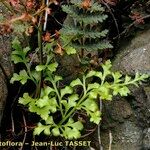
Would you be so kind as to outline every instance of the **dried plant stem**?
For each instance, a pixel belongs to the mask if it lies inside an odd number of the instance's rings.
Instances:
[[[98,138],[99,146],[99,150],[103,150],[102,143],[101,144],[101,139],[100,126],[101,124],[99,122],[98,126],[97,135],[98,133]],[[99,97],[99,102],[100,112],[102,112],[102,101]]]
[[[19,150],[23,150],[23,148],[26,138],[28,129],[27,131],[27,125],[26,120],[24,114],[23,115],[23,119],[24,125],[24,129],[25,133],[24,131],[24,137],[22,143],[23,143]]]
[[[109,131],[109,150],[113,149],[110,147],[112,147],[112,143],[113,139],[111,131]]]

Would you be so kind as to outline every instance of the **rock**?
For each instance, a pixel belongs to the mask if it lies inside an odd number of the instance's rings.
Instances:
[[[3,114],[3,109],[4,111],[7,96],[7,88],[5,80],[3,76],[2,77],[2,73],[0,70],[0,125],[1,127],[1,122]]]
[[[1,121],[3,116],[3,112],[5,107],[8,91],[7,90],[7,82],[6,75],[8,79],[9,77],[10,79],[11,74],[12,76],[13,69],[10,58],[11,48],[11,36],[9,35],[1,35],[0,38],[0,127],[1,125]],[[3,6],[3,4],[0,5],[0,11],[2,15],[3,13],[4,17],[8,15],[9,15],[9,11]]]
[[[144,46],[133,50],[131,51],[129,50],[125,51],[127,52],[118,57],[114,63],[115,64],[115,68],[117,68],[121,70],[125,73],[132,74],[136,73],[134,72],[146,73],[150,75],[150,44],[148,44]],[[119,61],[120,60],[122,61]]]
[[[120,122],[124,122],[124,118],[125,119],[129,118],[132,114],[132,110],[130,104],[124,99],[118,98],[118,100],[114,100],[114,102],[112,103],[106,103],[105,106],[106,109],[106,104],[108,109],[111,107],[112,109],[109,110],[109,114],[110,113],[113,120]]]
[[[74,79],[78,76],[79,72],[81,72],[80,65],[80,63],[76,55],[64,55],[62,56],[57,58],[58,63],[59,61],[60,67],[59,69],[58,67],[58,74],[62,76],[63,77],[63,81],[65,84],[68,83]]]
[[[0,127],[1,125],[1,120],[3,116],[3,113],[5,106],[7,95],[8,94],[7,91],[7,84],[6,81],[7,83],[6,75],[9,78],[11,75],[13,71],[13,69],[10,58],[11,45],[10,40],[11,37],[7,35],[1,35],[0,38]],[[1,4],[0,9],[1,13],[4,13],[2,12],[6,11]],[[6,15],[8,13],[5,13],[5,14]]]
[[[0,55],[1,53],[0,63],[1,67],[0,68],[0,127],[1,125],[1,120],[3,116],[3,113],[5,106],[7,95],[7,82],[6,75],[9,78],[13,71],[10,59],[10,53],[11,47],[10,49],[11,44],[10,42],[10,38],[6,36],[1,36],[0,39]]]
[[[113,138],[112,144],[111,146],[112,150],[140,150],[141,148],[141,135],[142,131],[135,123],[130,121],[127,121],[121,124],[120,124],[111,130],[104,130],[106,131],[101,133],[101,138],[103,145],[103,149],[105,150],[105,149],[107,150],[109,146],[109,131],[111,131],[112,135],[112,140]]]
[[[143,140],[143,149],[145,150],[149,150],[150,148],[150,128],[148,128],[143,131],[144,135]]]
[[[135,87],[131,87],[131,96],[127,97],[123,99],[118,97],[117,100],[115,97],[113,101],[105,104],[104,103],[103,122],[101,126],[101,134],[102,142],[104,149],[108,149],[109,141],[109,135],[108,130],[111,130],[113,137],[112,150],[142,150],[140,149],[146,150],[150,149],[150,135],[149,131],[150,123],[150,83],[148,82],[138,87],[140,88]],[[125,44],[121,44],[121,48],[120,48],[116,57],[113,62],[113,71],[120,71],[124,74],[134,75],[137,72],[150,74],[150,42],[149,44],[150,38],[150,29],[140,32],[130,41],[125,41]]]
[[[150,30],[148,30],[139,34],[132,40],[131,39],[131,43],[129,43],[125,41],[126,45],[122,45],[124,46],[120,48],[120,52],[115,59],[113,63],[113,69],[116,70],[120,70],[124,73],[130,74],[134,74],[136,72],[145,73],[150,74],[150,42],[149,44],[150,38]]]
[[[122,47],[120,48],[119,53],[116,57],[113,63],[113,69],[116,70],[122,70],[124,73],[133,74],[137,71],[141,72],[142,73],[146,73],[150,74],[150,42],[149,44],[150,38],[150,29],[149,29],[145,31],[142,31],[136,35],[136,37],[130,41],[123,41]]]

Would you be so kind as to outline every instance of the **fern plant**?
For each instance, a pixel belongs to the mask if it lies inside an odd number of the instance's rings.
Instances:
[[[30,80],[37,85],[40,81],[39,77],[42,71],[42,77],[44,85],[41,88],[40,92],[38,96],[34,94],[24,93],[22,97],[19,98],[19,103],[27,107],[31,113],[35,113],[40,116],[41,120],[37,125],[34,130],[34,135],[39,135],[43,133],[47,135],[61,136],[67,139],[75,139],[80,138],[84,125],[84,123],[76,117],[73,116],[79,111],[84,111],[92,123],[99,124],[101,117],[101,113],[99,109],[97,101],[99,96],[103,100],[112,100],[112,97],[118,94],[122,96],[127,96],[130,92],[128,85],[135,85],[137,86],[140,82],[145,80],[148,76],[146,75],[140,75],[137,73],[134,79],[126,75],[125,79],[120,72],[111,72],[111,63],[109,60],[104,64],[102,66],[103,71],[91,71],[81,77],[74,80],[68,85],[60,86],[61,81],[63,78],[55,73],[58,66],[58,64],[53,57],[53,43],[48,43],[45,45],[43,45],[43,54],[46,60],[43,64],[37,64],[33,69],[33,65],[31,68],[30,58],[29,60],[28,55],[30,52],[30,47],[22,48],[20,43],[16,38],[13,43],[12,61],[15,63],[21,63],[25,64],[26,68],[18,73],[14,73],[14,74],[11,80],[11,84],[18,80],[22,84],[26,84],[28,80]],[[97,82],[89,82],[89,78],[97,77]],[[109,79],[112,78],[111,83],[106,80]]]
[[[101,4],[100,4],[94,0],[71,0],[71,4],[62,6],[63,11],[67,13],[68,15],[67,19],[65,20],[69,20],[64,26],[61,30],[62,35],[61,37],[63,46],[64,45],[70,45],[75,48],[78,52],[85,51],[90,51],[88,52],[95,51],[101,51],[107,48],[112,48],[112,46],[109,42],[104,39],[109,31],[106,29],[103,30],[101,25],[107,17],[106,13],[105,15],[104,13],[105,9],[103,8]]]

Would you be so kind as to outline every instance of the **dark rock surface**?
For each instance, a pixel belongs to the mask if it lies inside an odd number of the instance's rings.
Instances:
[[[7,81],[6,77],[9,78],[13,71],[13,68],[11,64],[10,57],[11,46],[10,39],[11,38],[10,35],[0,35],[0,127],[1,125],[1,121],[3,114],[3,109],[4,111],[7,95]],[[1,3],[0,8],[0,12],[3,14],[7,15],[7,11],[8,12],[2,5]]]
[[[123,98],[119,97],[114,98],[114,100],[110,102],[104,102],[103,113],[103,122],[101,126],[101,137],[102,143],[104,150],[107,150],[109,145],[109,131],[111,131],[113,137],[112,150],[149,150],[150,148],[150,110],[150,84],[148,79],[148,82],[140,86],[139,88],[135,87],[131,87],[131,96]],[[139,33],[130,41],[123,43],[116,57],[113,62],[113,70],[118,70],[125,74],[133,75],[137,72],[150,74],[150,43],[149,45],[150,37],[150,30],[146,30]]]
[[[6,77],[9,78],[13,71],[13,68],[11,64],[10,57],[10,52],[11,48],[10,37],[5,36],[1,36],[0,39],[0,66],[1,64],[0,73],[0,124],[1,126],[1,121],[3,114],[3,109],[4,111],[7,95],[7,81]]]
[[[148,128],[144,130],[143,133],[144,134],[143,139],[143,148],[147,150],[148,149],[150,148],[150,128]]]
[[[145,73],[150,74],[150,42],[149,44],[150,38],[150,30],[146,30],[146,31],[141,32],[137,34],[133,40],[129,41],[125,41],[122,45],[122,46],[119,51],[121,52],[117,55],[117,56],[114,61],[114,70],[120,70],[124,72],[122,73],[133,74],[138,71],[138,72],[143,73]]]

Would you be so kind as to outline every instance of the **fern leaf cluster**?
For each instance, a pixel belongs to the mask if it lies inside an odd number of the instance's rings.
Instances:
[[[112,46],[108,41],[104,40],[108,32],[108,30],[104,29],[102,29],[101,22],[102,24],[105,19],[106,21],[107,15],[103,13],[105,11],[101,4],[98,3],[93,0],[89,1],[89,7],[88,5],[85,9],[84,3],[87,1],[85,0],[72,0],[69,5],[65,5],[62,7],[64,12],[65,12],[68,14],[68,18],[71,20],[73,20],[69,23],[67,22],[62,29],[61,32],[63,36],[62,41],[63,44],[66,43],[70,44],[72,46],[78,50],[78,51],[83,50],[89,51],[102,50],[106,48],[112,48]],[[68,43],[67,41],[68,39]]]

